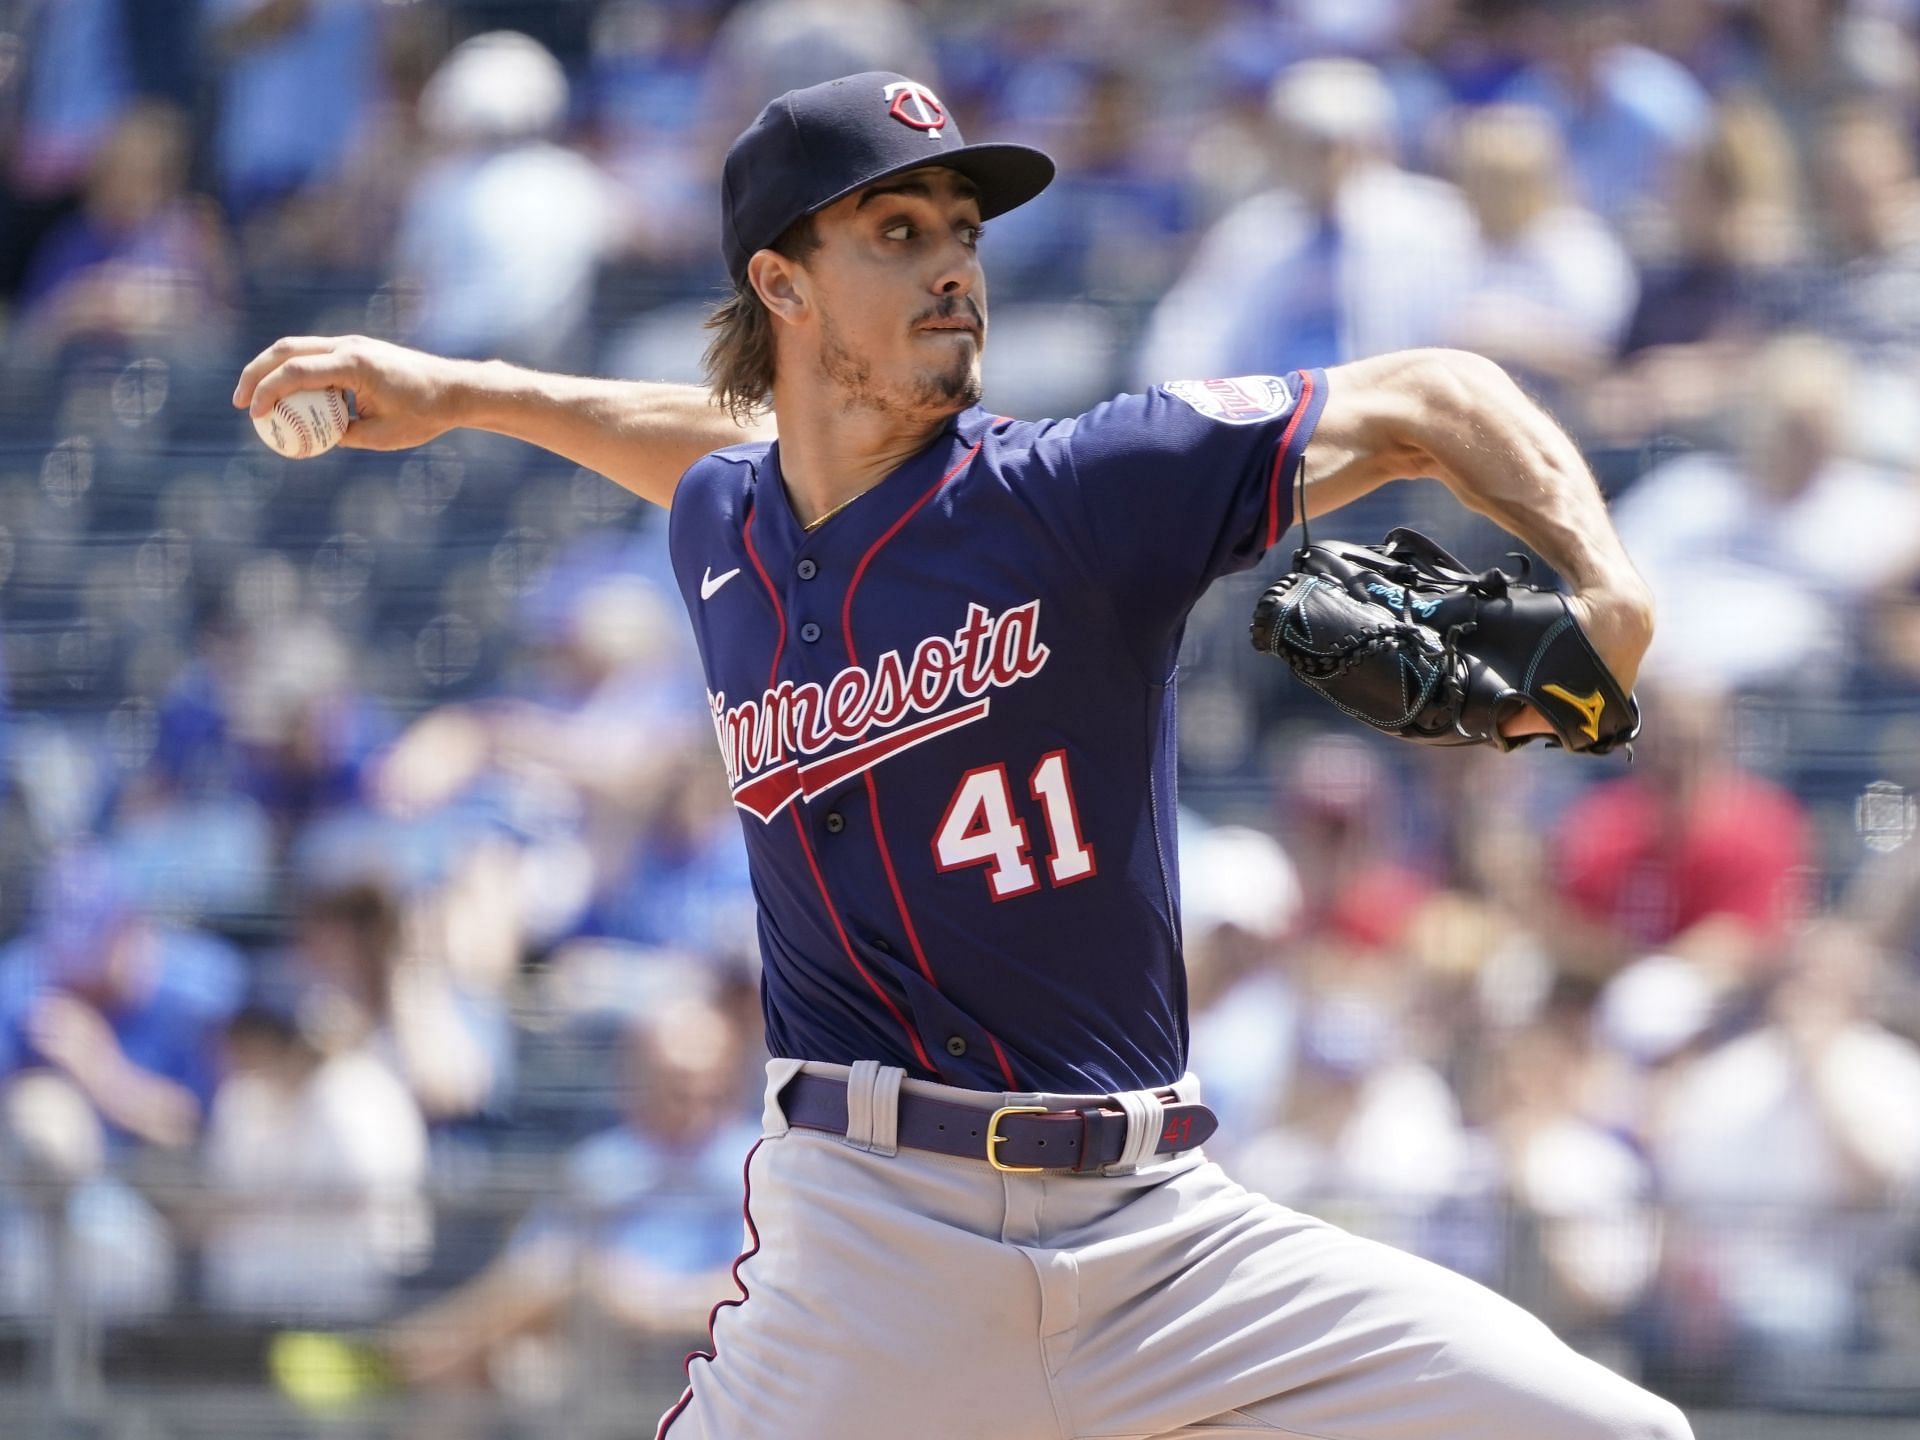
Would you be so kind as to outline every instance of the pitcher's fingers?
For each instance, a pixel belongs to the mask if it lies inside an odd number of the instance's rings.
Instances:
[[[236,408],[249,408],[256,388],[262,379],[285,361],[296,356],[325,353],[335,347],[336,339],[328,337],[299,336],[282,338],[266,348],[244,367],[238,379],[231,401]]]
[[[299,355],[285,361],[261,378],[255,388],[250,407],[251,414],[265,415],[278,400],[296,392],[319,389],[331,386],[344,389],[354,388],[359,371],[352,358],[331,348],[326,353]]]

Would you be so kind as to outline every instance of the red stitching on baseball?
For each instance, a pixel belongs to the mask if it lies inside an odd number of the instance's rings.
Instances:
[[[303,420],[289,402],[284,399],[276,404],[276,410],[286,419],[296,432],[302,446],[301,459],[310,453],[314,445],[314,440]]]

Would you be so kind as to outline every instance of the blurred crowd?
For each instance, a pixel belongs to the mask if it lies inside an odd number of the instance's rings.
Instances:
[[[725,143],[778,90],[875,67],[928,78],[974,139],[1021,138],[1062,163],[1048,194],[987,226],[989,402],[1017,415],[1058,414],[1163,378],[1288,371],[1415,345],[1460,345],[1499,359],[1582,441],[1662,607],[1632,766],[1384,746],[1351,730],[1240,641],[1252,578],[1220,585],[1194,614],[1183,671],[1183,858],[1195,1068],[1224,1119],[1217,1151],[1251,1187],[1451,1264],[1518,1296],[1586,1349],[1667,1388],[1771,1399],[1920,1393],[1920,722],[1920,4],[1907,0],[573,0],[0,0],[0,1275],[0,1314],[28,1324],[64,1303],[128,1326],[191,1315],[265,1326],[363,1327],[404,1383],[538,1392],[566,1373],[562,1321],[585,1308],[629,1338],[698,1332],[741,1241],[738,1167],[754,1129],[761,1048],[752,891],[655,517],[603,479],[491,437],[459,433],[417,454],[278,461],[225,402],[239,364],[278,334],[361,331],[448,353],[640,378],[696,378],[702,314],[720,293],[716,180]],[[1394,485],[1333,522],[1361,539],[1410,521],[1482,565],[1508,546],[1431,485]]]

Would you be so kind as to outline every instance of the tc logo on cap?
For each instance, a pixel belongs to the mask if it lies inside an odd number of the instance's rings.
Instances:
[[[887,84],[882,93],[890,100],[889,113],[891,117],[910,127],[927,132],[930,139],[937,139],[937,133],[947,125],[949,119],[942,103],[928,87],[916,81],[900,81]]]

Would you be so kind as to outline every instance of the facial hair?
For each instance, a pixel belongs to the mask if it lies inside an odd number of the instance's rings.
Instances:
[[[821,363],[824,371],[841,393],[845,409],[916,417],[930,412],[945,414],[979,403],[982,386],[975,360],[963,349],[957,349],[950,363],[937,370],[921,370],[909,377],[893,377],[892,385],[876,380],[871,361],[848,348],[829,316],[821,315]],[[916,326],[934,318],[945,318],[957,313],[958,306],[950,300],[914,320]],[[984,320],[969,300],[964,302],[981,322],[981,334],[984,339]]]

